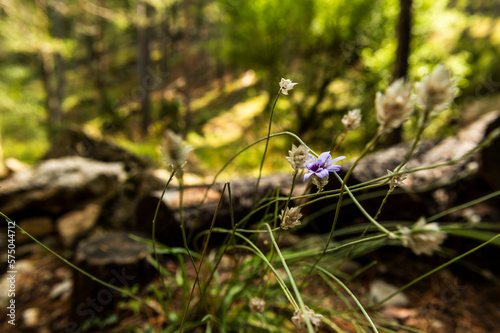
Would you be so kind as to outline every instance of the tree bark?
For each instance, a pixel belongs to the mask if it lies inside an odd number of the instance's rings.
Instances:
[[[132,240],[127,233],[120,233],[116,232],[80,243],[75,252],[74,262],[80,268],[107,283],[119,288],[130,288],[135,285],[144,286],[155,276],[156,272],[146,260],[147,250],[146,244]],[[115,313],[120,297],[116,291],[93,280],[78,271],[74,271],[73,282],[72,306],[70,312],[70,320],[78,324],[96,318],[106,318]]]
[[[95,64],[96,71],[94,76],[95,80],[95,84],[99,93],[102,110],[108,113],[112,113],[112,108],[107,91],[107,79],[108,63],[106,50],[105,31],[105,19],[101,16],[96,16],[97,35],[92,48],[92,54]],[[104,8],[105,4],[104,0],[98,0],[99,8]]]
[[[42,51],[40,52],[41,64],[41,69],[42,79],[46,95],[45,102],[47,110],[47,125],[49,138],[53,137],[62,117],[61,116],[60,104],[58,99],[54,88],[52,82],[54,74],[54,67],[53,62],[51,58],[51,54],[47,52]]]
[[[400,13],[397,31],[398,37],[398,48],[397,48],[395,64],[393,74],[393,81],[403,77],[406,78],[408,69],[408,60],[410,51],[411,33],[411,12],[412,0],[400,0],[401,11]]]
[[[55,79],[54,77],[55,67],[54,63],[55,59],[52,53],[42,50],[39,52],[41,63],[41,74],[46,96],[45,102],[47,111],[47,129],[49,138],[53,137],[57,129],[60,125],[62,121],[61,101],[60,97],[62,93],[62,79],[59,83],[60,90],[58,87],[58,83],[53,84]],[[48,28],[49,24],[48,22],[49,18],[47,14],[47,5],[45,0],[37,0],[35,3],[39,11],[37,18],[41,27],[49,33]]]
[[[64,70],[64,62],[60,52],[55,52],[54,56],[55,82],[56,87],[55,90],[55,97],[57,100],[58,106],[57,115],[56,113],[55,118],[56,125],[60,125],[62,122],[62,109],[61,107],[64,96],[64,87],[65,83]],[[57,7],[54,16],[54,34],[53,32],[55,38],[62,41],[64,37],[64,19]],[[56,7],[62,4],[61,0],[56,1]]]
[[[136,207],[136,226],[131,230],[145,234],[151,234],[151,222],[154,217],[157,206],[158,208],[156,227],[156,239],[169,246],[183,246],[180,210],[179,189],[169,188],[164,194],[162,200],[159,205],[159,200],[162,195],[162,190],[153,191],[141,198]],[[183,195],[184,199],[182,204],[185,227],[189,234],[195,235],[209,228],[214,217],[224,184],[217,183],[212,186],[207,185],[193,186],[184,188]],[[229,203],[228,191],[226,191],[221,207],[216,216],[215,227],[231,228],[231,221],[239,222],[247,216],[249,225],[263,218],[264,210],[258,210],[249,215],[255,207],[253,200],[257,178],[244,178],[234,180],[230,185],[231,189],[231,209]],[[257,193],[257,202],[267,197],[275,197],[278,187],[280,192],[279,196],[283,198],[289,194],[292,178],[291,174],[267,176],[261,179]],[[301,195],[305,190],[305,183],[300,182],[294,188],[294,195]],[[214,243],[227,235],[219,234],[211,238]],[[238,226],[243,228],[245,223]]]

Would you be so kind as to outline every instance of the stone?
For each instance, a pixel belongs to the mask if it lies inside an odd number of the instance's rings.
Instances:
[[[96,224],[101,211],[101,205],[97,203],[90,203],[82,209],[69,212],[64,214],[57,219],[56,224],[58,234],[59,234],[62,245],[68,248],[71,248],[79,237],[87,236],[88,234]]]
[[[48,297],[52,300],[56,300],[60,298],[70,294],[73,289],[73,282],[71,279],[67,279],[63,281],[53,286],[53,287]]]
[[[23,219],[17,221],[18,225],[20,226],[27,232],[34,237],[38,239],[51,234],[54,232],[53,219],[49,217],[45,217],[34,217]],[[16,242],[19,242],[20,244],[31,241],[29,237],[18,229],[16,229]]]
[[[367,305],[371,305],[383,300],[387,297],[391,295],[398,290],[398,288],[384,281],[379,279],[374,279],[371,283],[369,288]],[[382,304],[381,303],[381,307],[388,307],[405,306],[409,304],[409,300],[407,296],[402,292],[399,293]]]
[[[99,199],[104,200],[111,197],[117,193],[126,178],[126,173],[122,163],[107,163],[75,156],[43,161],[33,169],[22,171],[0,182],[0,211],[12,218],[18,216],[57,215],[79,207],[86,201]]]
[[[9,173],[15,173],[23,171],[28,169],[31,167],[27,164],[22,162],[15,158],[11,157],[5,159],[5,166],[7,169]]]
[[[40,321],[40,308],[34,307],[30,308],[26,308],[22,313],[22,319],[25,326],[30,327],[35,327],[39,325]]]

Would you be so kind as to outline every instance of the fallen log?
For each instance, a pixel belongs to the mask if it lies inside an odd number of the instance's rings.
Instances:
[[[416,172],[409,174],[404,186],[394,189],[378,220],[415,221],[421,216],[430,216],[492,192],[500,185],[500,174],[498,170],[498,164],[494,164],[499,155],[493,147],[499,147],[500,139],[496,139],[491,146],[453,164]],[[488,113],[462,129],[458,133],[439,142],[425,141],[421,142],[407,164],[407,170],[444,163],[458,158],[466,154],[476,147],[492,130],[500,125],[500,111]],[[351,186],[387,175],[387,170],[394,170],[403,160],[410,149],[411,143],[403,143],[369,154],[358,163],[347,183]],[[304,208],[305,214],[313,214],[320,211],[326,212],[315,218],[310,227],[319,232],[326,232],[330,230],[337,202],[336,198],[309,205]],[[364,208],[371,216],[375,215],[389,187],[387,186],[355,193]],[[368,221],[352,203],[349,197],[346,193],[344,197],[348,205],[341,208],[338,227],[348,225],[356,221]],[[331,176],[331,181],[324,190],[339,189],[340,183]],[[339,175],[343,178],[354,161],[343,163]],[[490,203],[494,207],[498,207],[498,198]],[[498,209],[496,214],[489,211],[489,215],[500,216]]]
[[[206,185],[185,187],[182,204],[183,216],[188,234],[196,234],[209,228],[214,217],[224,184],[217,183],[212,186]],[[255,206],[253,198],[256,184],[256,178],[236,179],[230,183],[232,209],[230,209],[228,190],[226,190],[222,203],[215,220],[215,227],[231,228],[231,220],[236,223],[246,217]],[[166,191],[164,196],[160,203],[156,223],[156,236],[158,240],[170,246],[183,246],[180,226],[181,222],[180,209],[181,208],[180,191],[177,187]],[[137,206],[135,219],[138,223],[134,229],[141,232],[146,232],[151,235],[153,217],[161,196],[162,191],[153,191],[140,200]],[[292,175],[274,175],[262,178],[256,197],[257,201],[278,195],[283,198],[288,195],[291,187]],[[265,210],[260,210],[249,218],[250,223],[257,221],[263,216]],[[296,186],[297,193],[304,190],[304,186]],[[217,235],[213,240],[217,241]],[[276,194],[278,188],[280,193]]]

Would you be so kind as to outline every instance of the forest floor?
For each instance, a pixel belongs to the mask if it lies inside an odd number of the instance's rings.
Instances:
[[[500,290],[497,284],[466,269],[459,265],[452,265],[422,280],[404,291],[409,301],[404,307],[399,305],[367,310],[378,327],[386,327],[398,332],[442,332],[483,333],[497,331],[500,324]],[[71,290],[72,268],[40,248],[17,262],[16,297],[16,326],[9,324],[6,319],[6,307],[2,306],[0,313],[1,317],[0,332],[37,332],[41,333],[60,332],[78,332],[77,327],[68,326],[68,316],[71,305]],[[349,284],[349,288],[361,299],[374,279],[383,279],[395,285],[400,286],[436,267],[435,261],[424,259],[409,260],[406,252],[393,250],[394,253],[373,254],[383,260],[385,267],[390,267],[390,271],[372,270],[365,273]],[[161,326],[162,319],[142,313],[134,314],[129,310],[116,310],[116,317],[104,328],[92,327],[89,332],[129,332],[131,327],[144,327],[147,323]],[[328,299],[331,291],[328,286],[320,287],[307,287],[303,292],[312,294],[323,299],[322,304],[334,306],[339,303]],[[352,324],[339,316],[327,318],[345,332],[357,332]],[[409,327],[415,330],[396,328],[389,323],[395,323]],[[320,332],[332,332],[323,325]],[[175,271],[176,267],[166,268]],[[159,281],[154,282],[161,288]]]

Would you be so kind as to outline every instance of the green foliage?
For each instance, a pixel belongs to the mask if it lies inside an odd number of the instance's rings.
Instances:
[[[242,68],[250,68],[267,72],[272,68],[279,73],[285,69],[283,59],[285,63],[291,61],[295,50],[296,42],[301,40],[307,30],[306,27],[310,24],[311,16],[312,1],[307,0],[292,2],[258,0],[249,2],[245,1],[221,0],[220,2],[224,15],[221,20],[224,36],[224,44],[221,50],[223,55]]]
[[[97,329],[101,329],[101,330],[107,327],[111,326],[116,323],[119,319],[117,315],[114,314],[106,318],[101,318],[97,317],[93,320],[84,322],[80,328],[82,332],[91,332],[96,330]]]
[[[188,9],[179,0],[166,1],[147,1],[149,8],[151,70],[158,74],[165,64],[169,74],[150,90],[153,121],[197,139],[211,135],[204,127],[216,116],[230,116],[234,105],[261,96],[265,101],[255,106],[254,113],[269,112],[276,84],[282,76],[290,77],[304,89],[290,99],[287,115],[283,115],[280,130],[291,130],[326,149],[343,128],[339,121],[347,110],[361,107],[367,129],[352,145],[363,142],[374,134],[373,94],[386,87],[391,80],[397,46],[396,29],[399,12],[399,0],[344,0],[334,1],[326,0],[270,1],[214,0],[206,2],[192,2]],[[54,76],[59,69],[57,57],[61,57],[64,78],[61,105],[63,116],[62,128],[73,123],[82,124],[104,118],[125,138],[135,141],[141,134],[137,127],[139,118],[144,85],[136,78],[138,26],[144,23],[137,18],[135,3],[114,1],[98,5],[85,1],[35,3],[9,0],[0,4],[0,58],[5,65],[0,66],[0,128],[5,138],[35,147],[35,152],[19,154],[6,148],[8,155],[32,162],[40,155],[36,147],[51,126],[47,112],[48,86],[54,90],[58,83],[53,76],[46,82],[41,70],[43,58]],[[460,120],[462,111],[476,100],[499,93],[500,79],[494,75],[500,71],[498,61],[500,40],[498,19],[490,15],[494,5],[490,0],[474,4],[463,1],[441,0],[413,1],[412,40],[409,61],[409,79],[419,79],[439,63],[445,63],[458,79],[457,107],[448,116]],[[212,75],[236,74],[252,69],[256,74],[256,82],[242,90],[253,93],[236,94],[232,92],[219,94],[221,100],[213,100],[201,107],[196,107],[197,98],[214,93]],[[193,67],[190,83],[197,92],[187,99],[181,80],[184,75],[184,42],[188,35]],[[265,135],[263,116],[258,125],[233,133],[234,141],[244,144]],[[193,109],[189,128],[183,128],[188,107]],[[214,163],[202,152],[202,163],[211,169]],[[404,138],[414,135],[411,128],[405,128]],[[428,131],[427,136],[438,137],[439,131]],[[162,131],[152,130],[149,136],[160,136]],[[154,147],[143,151],[155,157]],[[445,133],[454,132],[444,120],[441,125],[449,128]],[[359,146],[346,148],[358,152]],[[187,10],[191,19],[186,21]],[[245,167],[251,169],[253,162]]]

